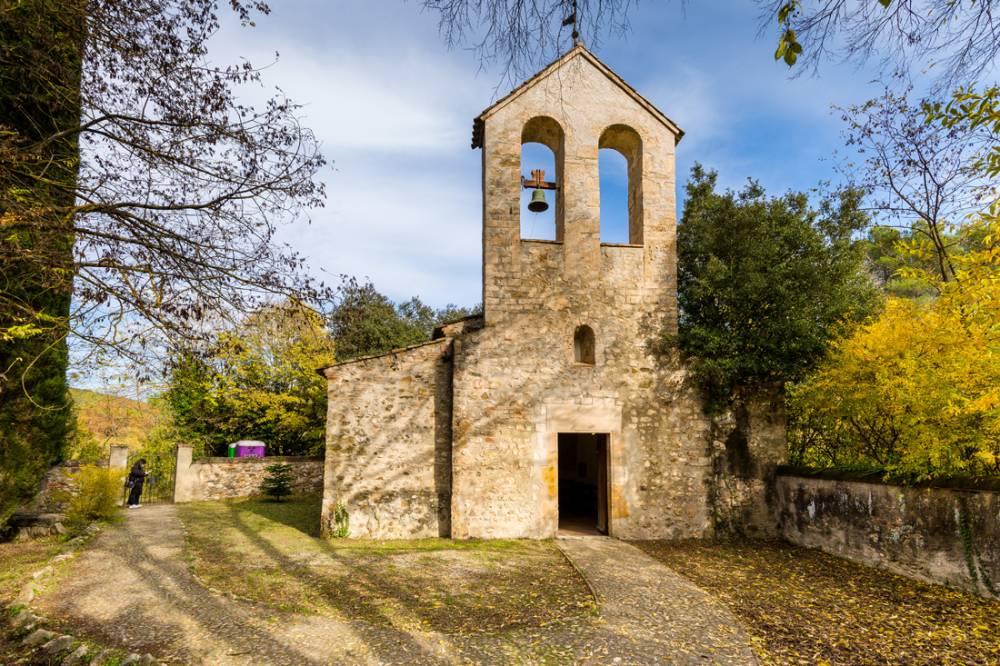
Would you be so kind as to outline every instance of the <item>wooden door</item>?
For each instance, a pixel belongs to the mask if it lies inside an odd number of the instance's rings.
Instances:
[[[608,439],[608,435],[601,435],[596,443],[597,449],[597,530],[602,533],[607,534],[608,530]]]

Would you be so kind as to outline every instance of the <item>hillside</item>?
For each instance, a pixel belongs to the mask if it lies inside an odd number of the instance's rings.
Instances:
[[[71,388],[70,391],[76,407],[79,426],[88,430],[100,444],[127,444],[132,451],[140,448],[142,439],[160,421],[161,413],[159,408],[148,403],[119,396],[109,395],[86,389]]]

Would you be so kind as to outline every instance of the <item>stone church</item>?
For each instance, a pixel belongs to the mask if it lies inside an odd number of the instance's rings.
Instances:
[[[580,44],[475,118],[472,145],[482,151],[483,314],[439,326],[429,342],[324,368],[329,397],[322,525],[327,534],[334,529],[336,506],[346,509],[350,537],[548,538],[561,533],[604,533],[628,539],[694,537],[732,530],[769,533],[775,523],[769,507],[769,480],[784,450],[784,422],[766,401],[749,402],[736,412],[709,418],[677,355],[659,345],[661,332],[677,330],[675,150],[683,130]],[[555,173],[543,184],[555,194],[555,241],[521,238],[521,193],[533,165],[520,163],[523,143],[543,143],[555,154]],[[628,244],[601,243],[598,151],[606,147],[621,152],[628,164]]]

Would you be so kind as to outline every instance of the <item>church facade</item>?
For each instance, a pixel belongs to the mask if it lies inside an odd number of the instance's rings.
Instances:
[[[768,507],[769,480],[785,448],[783,419],[766,401],[745,403],[738,412],[709,418],[676,353],[663,348],[660,335],[677,329],[675,149],[683,131],[581,45],[577,46],[475,118],[472,147],[482,149],[483,314],[437,327],[432,341],[378,356],[352,360],[324,369],[329,398],[322,526],[327,533],[344,527],[351,537],[547,538],[560,533],[604,533],[623,538],[704,537],[725,529],[769,533],[774,522]],[[540,142],[554,152],[555,241],[521,238],[521,181],[534,165],[520,163],[523,143]],[[609,147],[624,155],[628,174],[628,244],[601,243],[598,151]]]

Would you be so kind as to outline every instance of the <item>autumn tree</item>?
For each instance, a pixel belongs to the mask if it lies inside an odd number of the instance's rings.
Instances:
[[[872,215],[875,224],[903,231],[909,237],[922,243],[922,255],[934,263],[939,281],[953,280],[955,271],[951,256],[962,238],[955,231],[970,214],[980,212],[989,205],[995,193],[990,178],[974,166],[980,161],[988,142],[988,133],[965,123],[957,123],[950,126],[927,122],[928,102],[911,102],[905,93],[886,91],[882,97],[840,110],[845,124],[845,144],[860,156],[861,163],[847,165],[844,173],[867,194],[865,206]]]
[[[792,391],[791,410],[794,417],[790,437],[794,462],[818,467],[867,465],[904,479],[924,480],[951,475],[1000,475],[1000,243],[1000,204],[975,217],[964,231],[977,237],[970,251],[954,255],[955,279],[940,283],[938,296],[921,302],[891,296],[883,313],[832,344],[832,352],[813,375]],[[931,271],[921,279],[932,280],[937,276]],[[910,268],[904,274],[921,270]]]
[[[573,44],[574,29],[586,36],[591,47],[596,47],[604,37],[623,35],[629,30],[628,17],[635,4],[630,0],[527,0],[420,0],[423,7],[439,15],[439,29],[448,47],[471,48],[483,65],[498,65],[507,81],[515,83],[533,73],[541,64],[553,59]]]
[[[247,61],[221,65],[208,58],[207,44],[224,19],[219,0],[30,0],[0,7],[0,285],[0,472],[3,489],[18,488],[11,497],[26,492],[44,467],[59,457],[67,429],[66,368],[67,337],[73,336],[82,348],[109,350],[147,369],[146,356],[169,341],[199,339],[205,318],[236,318],[266,302],[291,295],[320,301],[330,294],[305,277],[301,258],[274,243],[275,227],[322,201],[323,189],[313,178],[324,163],[312,134],[299,123],[296,105],[279,93],[257,108],[246,103],[240,91],[261,85],[259,70]],[[247,28],[269,9],[259,0],[229,0],[224,11]],[[11,500],[0,498],[0,518]]]
[[[774,57],[802,71],[816,72],[824,60],[878,61],[884,71],[897,73],[917,68],[933,68],[942,89],[967,84],[988,73],[1000,50],[1000,0],[957,2],[953,0],[755,0],[762,11],[757,32],[776,35],[777,49]],[[573,16],[577,29],[593,47],[607,38],[627,35],[631,19],[640,3],[626,0],[421,0],[422,7],[438,14],[440,31],[447,45],[472,49],[484,65],[497,64],[509,79],[521,79],[572,45]],[[677,11],[688,3],[681,0],[671,10]],[[658,11],[667,11],[669,3],[661,3]]]
[[[692,372],[716,408],[746,390],[782,387],[784,383],[800,378],[821,359],[831,338],[843,322],[860,319],[873,310],[875,290],[864,268],[864,246],[853,236],[867,225],[857,190],[846,190],[823,198],[815,208],[803,192],[770,198],[759,184],[751,181],[741,192],[716,191],[716,174],[695,165],[686,188],[686,205],[678,229],[679,348],[690,359]]]
[[[970,213],[963,224],[952,226],[946,272],[927,249],[927,241],[914,234],[897,237],[893,250],[903,260],[895,266],[894,277],[934,287],[929,296],[915,300],[889,296],[884,312],[833,342],[831,353],[814,374],[791,391],[790,453],[795,462],[820,467],[867,466],[905,480],[928,480],[951,475],[1000,475],[1000,327],[1000,202],[988,180],[994,167],[989,152],[964,152],[953,173],[987,180],[982,190],[993,202],[983,210]],[[971,123],[993,133],[987,119],[993,111],[988,97],[957,110],[958,96],[949,104],[925,109],[930,130],[970,129]],[[925,190],[940,185],[924,183]]]
[[[282,304],[266,306],[253,313],[237,326],[218,333],[213,341],[202,348],[186,348],[178,352],[172,362],[172,374],[164,398],[177,431],[193,437],[204,451],[221,456],[229,443],[242,439],[259,439],[267,444],[269,453],[279,455],[314,454],[321,451],[325,440],[326,382],[316,370],[335,361],[334,345],[327,332],[322,315],[294,300]]]

